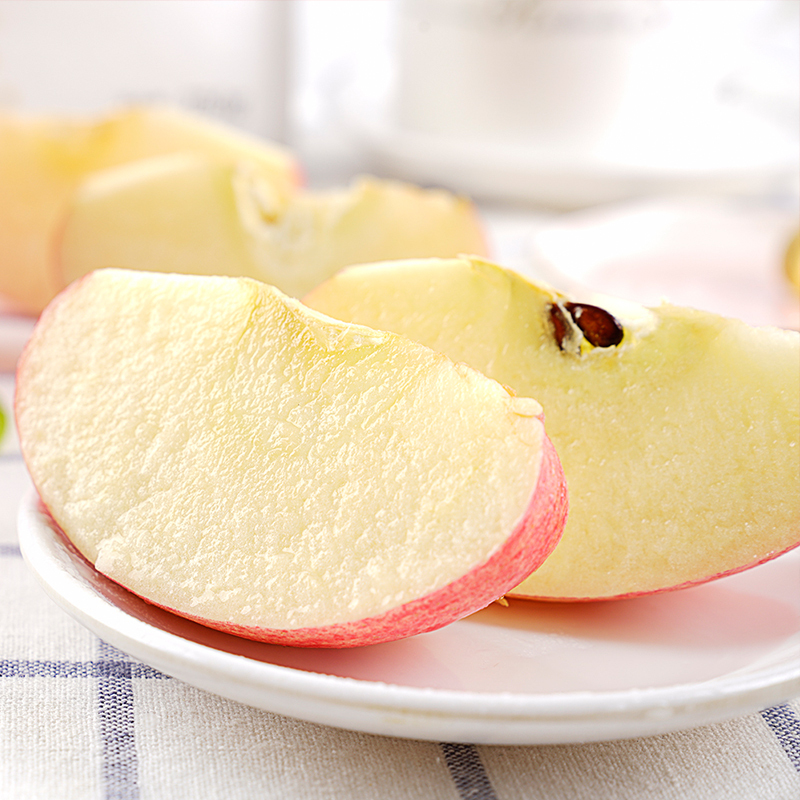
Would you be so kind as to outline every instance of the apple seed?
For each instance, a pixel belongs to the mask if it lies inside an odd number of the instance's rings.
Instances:
[[[623,328],[617,319],[606,310],[593,305],[568,302],[564,306],[592,346],[605,348],[619,345],[623,338],[624,332]]]
[[[550,317],[553,327],[554,336],[560,350],[565,350],[565,342],[570,332],[570,326],[565,315],[563,310],[560,305],[554,303],[550,305],[549,311]]]

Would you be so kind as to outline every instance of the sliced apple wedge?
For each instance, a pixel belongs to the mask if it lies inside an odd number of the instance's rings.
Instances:
[[[316,192],[296,192],[281,203],[249,163],[223,164],[192,155],[179,154],[130,163],[91,175],[74,193],[56,243],[55,256],[62,286],[95,269],[111,266],[156,271],[247,276],[263,280],[298,298],[345,266],[369,261],[424,256],[456,256],[463,252],[483,252],[485,247],[481,226],[472,203],[441,190],[427,190],[398,182],[362,177],[345,189]]]
[[[276,204],[268,186],[263,186],[248,164],[222,164],[191,154],[181,153],[140,160],[94,173],[78,187],[66,206],[66,214],[59,224],[53,249],[57,283],[62,288],[76,279],[98,268],[111,266],[129,268],[145,265],[147,270],[188,274],[236,276],[258,278],[262,275],[244,218],[258,226],[262,216],[283,214],[285,201]]]
[[[189,152],[227,163],[247,158],[278,203],[300,182],[300,171],[295,158],[284,148],[265,142],[199,116],[172,108],[151,106],[123,109],[101,118],[77,118],[0,114],[0,292],[25,312],[38,313],[58,290],[51,264],[52,236],[73,191],[86,176],[95,171],[143,158],[178,152]]]
[[[605,307],[581,304],[547,286],[534,283],[480,259],[415,261],[347,269],[305,298],[310,306],[342,320],[398,332],[474,367],[525,396],[535,396],[544,407],[549,434],[561,458],[570,491],[570,515],[561,543],[543,566],[508,594],[540,598],[586,599],[628,596],[698,583],[761,563],[799,544],[800,535],[800,334],[772,328],[753,329],[739,321],[667,304],[651,309],[610,300]]]
[[[560,463],[545,434],[537,401],[513,396],[498,383],[402,337],[331,320],[266,285],[244,278],[200,277],[102,269],[69,286],[44,312],[19,363],[15,405],[22,452],[40,497],[70,540],[101,572],[151,602],[213,627],[265,641],[306,646],[354,646],[395,639],[436,628],[489,604],[541,564],[558,541],[567,509]]]

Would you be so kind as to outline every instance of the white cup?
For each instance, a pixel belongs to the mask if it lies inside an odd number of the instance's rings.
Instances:
[[[401,130],[490,144],[524,145],[551,151],[584,152],[600,147],[624,120],[647,115],[671,117],[710,102],[727,70],[742,22],[754,10],[751,2],[726,3],[684,0],[399,0],[398,74],[394,122]]]

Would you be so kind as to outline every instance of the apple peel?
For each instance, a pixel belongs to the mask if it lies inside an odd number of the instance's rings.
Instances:
[[[477,611],[495,601],[502,601],[502,594],[487,600],[484,587],[506,584],[514,586],[530,574],[531,555],[535,555],[534,563],[543,563],[553,548],[553,541],[563,527],[567,508],[567,497],[560,465],[556,452],[549,440],[545,440],[543,462],[533,502],[502,550],[496,551],[483,563],[445,587],[377,616],[361,620],[322,627],[285,630],[209,622],[203,618],[165,607],[169,611],[230,634],[281,645],[319,648],[363,646],[376,643],[375,631],[382,631],[380,641],[391,641],[435,630],[444,626],[443,619],[455,621]],[[540,531],[551,531],[543,539],[531,542],[529,532],[534,526]],[[484,598],[476,603],[477,596]]]

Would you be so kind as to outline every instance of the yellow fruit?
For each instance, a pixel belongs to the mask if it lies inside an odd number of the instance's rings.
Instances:
[[[485,245],[480,222],[472,203],[442,190],[428,190],[398,182],[362,177],[346,188],[319,192],[296,191],[284,197],[276,196],[251,163],[221,164],[197,155],[178,154],[141,160],[93,174],[79,186],[71,199],[53,250],[62,286],[98,268],[113,266],[138,270],[252,277],[273,285],[298,298],[347,265],[377,260],[423,256],[456,256],[462,252],[483,252]]]
[[[22,311],[38,314],[60,287],[52,267],[53,236],[73,193],[86,176],[98,170],[151,156],[179,152],[196,153],[223,163],[235,162],[244,157],[254,164],[257,172],[280,198],[288,194],[299,181],[299,170],[294,157],[281,147],[265,143],[227,127],[176,109],[155,107],[128,108],[100,119],[74,119],[46,116],[0,115],[0,293],[10,299]]]
[[[570,514],[561,543],[540,569],[507,595],[565,599],[591,599],[651,592],[699,582],[757,564],[800,543],[800,333],[772,328],[752,328],[737,320],[666,304],[650,309],[609,299],[605,309],[578,303],[563,294],[484,261],[463,259],[403,262],[348,268],[304,299],[313,308],[341,320],[399,333],[482,371],[522,396],[535,397],[544,407],[547,429],[562,461],[570,494]]]

